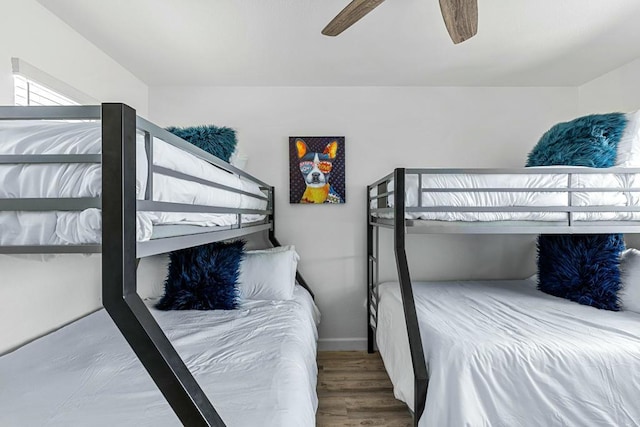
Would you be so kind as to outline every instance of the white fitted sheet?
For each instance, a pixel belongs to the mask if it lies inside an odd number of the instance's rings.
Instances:
[[[99,197],[101,193],[101,166],[97,164],[28,164],[24,165],[0,165],[0,198],[79,197]],[[98,209],[88,209],[82,212],[0,212],[0,245],[17,245],[98,243],[101,239],[101,215]],[[101,150],[101,124],[97,122],[8,121],[0,124],[0,154],[99,154]],[[153,200],[189,204],[198,204],[231,208],[266,209],[267,201],[155,173],[154,178]],[[172,146],[156,138],[154,142],[154,165],[160,166],[259,195],[264,195],[258,185],[215,167],[205,161]],[[138,242],[151,239],[153,225],[170,224],[182,224],[212,227],[237,224],[237,216],[232,214],[137,212]],[[136,144],[136,191],[138,199],[144,199],[147,183],[147,158],[142,135],[138,134]],[[242,215],[242,223],[248,223],[263,220],[264,215]]]
[[[600,310],[538,292],[534,279],[511,281],[415,282],[413,288],[427,368],[430,376],[425,410],[419,422],[420,427],[459,426],[632,426],[640,426],[640,407],[637,403],[640,386],[640,314]],[[379,320],[376,339],[386,368],[394,385],[394,395],[413,408],[413,377],[398,283],[380,284]]]
[[[569,192],[466,192],[422,192],[422,204],[418,204],[418,174],[406,174],[405,207],[436,207],[440,206],[461,207],[512,207],[516,206],[533,207],[569,207]],[[519,188],[536,189],[569,187],[569,175],[565,173],[551,173],[554,167],[536,167],[546,173],[534,174],[422,174],[422,188],[447,189]],[[567,214],[562,212],[446,212],[408,212],[404,215],[409,219],[452,221],[567,221]],[[581,167],[571,167],[577,171],[572,176],[572,188],[613,188],[636,187],[640,185],[640,176],[636,174],[579,174]],[[640,194],[635,193],[590,191],[573,193],[571,205],[596,207],[611,206],[636,206],[640,204]],[[628,220],[640,220],[640,212],[577,212],[573,214],[573,221]],[[394,194],[389,196],[389,205],[394,206]],[[375,214],[385,218],[392,218],[393,214]],[[369,194],[377,196],[377,189],[373,188]],[[393,180],[388,185],[388,190],[393,191]],[[371,204],[372,208],[377,207],[377,200],[373,200]]]
[[[315,427],[317,368],[316,364],[317,310],[308,292],[297,285],[292,301],[246,301],[239,310],[223,311],[151,311],[225,422],[228,426]],[[0,358],[0,426],[106,426],[179,426],[179,421],[104,310],[95,313]]]

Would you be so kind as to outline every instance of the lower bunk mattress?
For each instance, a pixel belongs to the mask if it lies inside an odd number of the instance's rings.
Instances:
[[[151,311],[225,423],[231,427],[261,426],[284,427],[315,426],[317,365],[316,354],[318,312],[309,293],[300,286],[296,286],[293,299],[288,301],[247,301],[238,310],[222,311]],[[180,422],[105,311],[101,310],[0,358],[0,426],[180,426]]]
[[[419,422],[420,427],[459,426],[640,426],[640,409],[637,396],[640,389],[640,313],[599,310],[537,291],[535,279],[514,281],[414,282],[413,289],[429,380],[425,410]],[[379,288],[378,325],[376,335],[379,350],[394,386],[394,395],[413,409],[413,374],[399,286],[395,283],[383,283]]]

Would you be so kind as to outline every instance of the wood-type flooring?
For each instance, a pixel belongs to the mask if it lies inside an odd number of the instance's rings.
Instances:
[[[352,427],[365,426],[408,427],[412,426],[412,418],[407,406],[394,398],[392,385],[384,368],[383,363],[378,353],[370,354],[366,352],[346,352],[328,351],[318,353],[318,384],[317,389],[319,400],[319,405],[316,418],[318,427]]]

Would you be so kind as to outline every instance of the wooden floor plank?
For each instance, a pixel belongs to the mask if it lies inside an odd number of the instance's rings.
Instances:
[[[323,379],[318,381],[318,387],[323,390],[346,391],[361,391],[366,393],[368,391],[375,391],[392,390],[392,385],[390,381],[372,380],[353,378],[351,379],[340,380],[332,379],[327,380]]]
[[[402,402],[395,399],[393,395],[393,388],[378,354],[369,354],[365,352],[318,352],[318,391],[319,403],[317,417],[317,427],[357,427],[364,426],[407,427],[412,426],[412,419],[406,405]]]
[[[387,374],[384,370],[339,370],[324,370],[322,379],[328,382],[334,381],[338,381],[359,380],[357,381],[372,380],[379,381],[391,385],[390,381]]]
[[[403,411],[407,411],[407,406],[402,402],[394,398],[392,395],[379,396],[381,397],[375,396],[349,397],[344,400],[347,411],[354,412],[361,412],[365,411],[372,412],[382,412]]]
[[[344,371],[351,372],[357,371],[361,372],[372,371],[377,371],[386,372],[383,365],[375,361],[364,361],[342,360],[319,362],[319,369],[326,371],[335,371],[340,372]]]

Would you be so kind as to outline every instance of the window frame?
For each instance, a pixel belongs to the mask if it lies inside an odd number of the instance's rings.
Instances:
[[[11,58],[12,68],[14,78],[13,95],[14,105],[92,105],[99,104],[99,101],[35,67],[20,58]],[[34,101],[30,101],[33,95]]]

